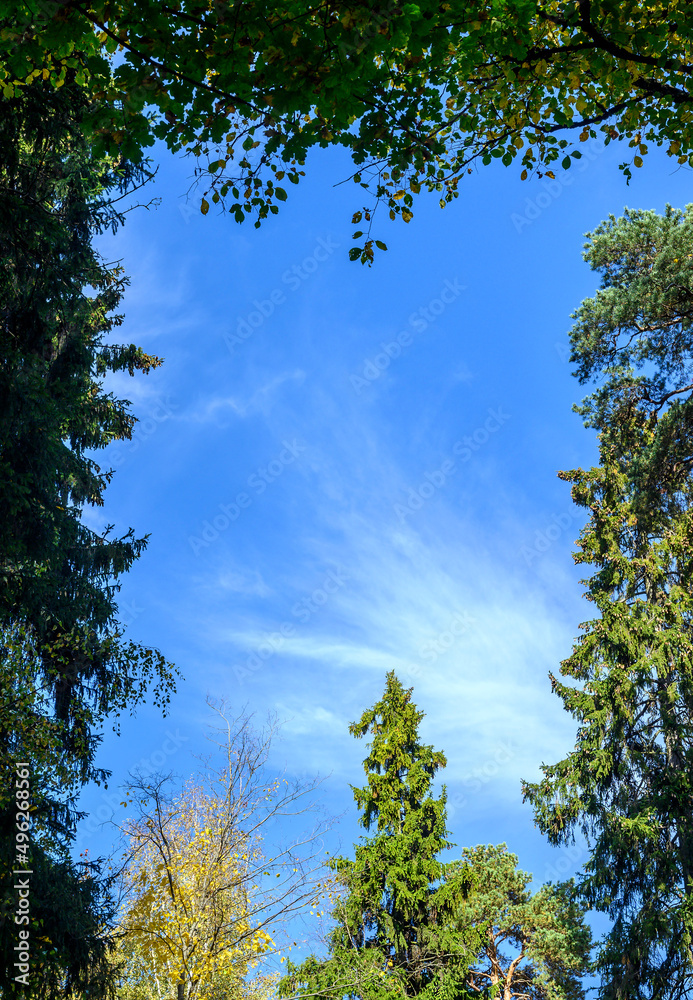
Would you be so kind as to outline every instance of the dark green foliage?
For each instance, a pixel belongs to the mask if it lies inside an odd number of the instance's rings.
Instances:
[[[354,862],[339,858],[334,867],[352,890],[345,902],[342,917],[345,927],[340,933],[342,946],[348,947],[350,940],[361,939],[364,947],[379,947],[405,979],[409,995],[418,995],[443,972],[450,974],[455,965],[462,970],[464,951],[461,937],[456,963],[440,956],[445,917],[470,886],[468,875],[463,868],[450,868],[439,860],[440,853],[451,845],[447,839],[445,790],[435,799],[430,789],[436,774],[446,763],[444,754],[420,742],[418,728],[423,715],[411,701],[411,690],[405,690],[392,672],[382,699],[349,728],[356,738],[373,737],[364,764],[368,785],[353,789],[355,801],[362,814],[360,822],[374,836],[358,845]]]
[[[109,344],[123,287],[122,274],[104,264],[92,247],[93,235],[122,220],[108,199],[131,188],[145,175],[122,161],[95,160],[79,128],[86,108],[84,95],[68,80],[60,90],[35,85],[0,103],[0,678],[0,859],[3,875],[0,924],[3,954],[0,983],[3,992],[15,989],[11,959],[16,937],[11,930],[16,894],[12,888],[14,833],[14,769],[16,761],[29,761],[32,814],[32,916],[44,926],[32,925],[32,938],[46,937],[45,955],[33,950],[32,981],[38,994],[49,997],[76,984],[102,991],[108,902],[96,872],[87,880],[68,856],[76,818],[75,795],[86,781],[104,779],[108,774],[93,765],[103,720],[137,704],[153,680],[158,703],[166,705],[173,682],[172,668],[158,652],[125,640],[117,618],[118,577],[132,565],[146,543],[131,532],[119,539],[93,531],[81,521],[85,505],[100,505],[111,472],[102,470],[91,455],[114,439],[129,437],[134,421],[126,404],[103,390],[103,377],[112,370],[148,371],[160,362],[135,347]]]
[[[57,718],[43,681],[43,663],[34,653],[26,629],[4,627],[0,647],[0,877],[0,992],[4,998],[27,996],[27,980],[16,981],[14,977],[27,970],[15,968],[20,931],[29,931],[30,968],[28,978],[32,997],[49,1000],[76,992],[97,997],[106,996],[114,973],[108,956],[112,941],[109,931],[115,915],[108,877],[99,862],[73,861],[70,851],[74,827],[79,814],[75,800],[87,774],[96,774],[91,762],[99,739],[93,732],[77,748],[71,738],[69,721]],[[16,800],[20,761],[29,766],[21,769],[22,785],[28,789],[28,802]],[[29,890],[29,907],[26,915],[19,910],[19,886]],[[12,874],[29,869],[32,874]]]
[[[580,887],[584,901],[614,919],[599,956],[602,997],[630,999],[687,997],[693,989],[693,591],[693,432],[691,403],[693,287],[693,209],[685,212],[632,212],[603,224],[589,238],[585,258],[603,275],[602,290],[580,306],[572,333],[573,355],[582,382],[592,378],[599,385],[579,410],[600,433],[600,466],[561,474],[572,486],[573,499],[590,514],[575,559],[594,568],[587,582],[587,598],[596,605],[598,617],[582,626],[584,633],[561,668],[562,675],[578,682],[575,688],[552,677],[552,685],[579,724],[576,748],[563,762],[545,767],[543,781],[524,787],[538,822],[553,844],[567,841],[580,829],[593,848]]]
[[[122,642],[115,622],[117,577],[129,568],[146,543],[131,532],[119,540],[100,535],[81,522],[84,504],[99,505],[110,475],[89,454],[115,439],[129,436],[134,422],[127,405],[102,389],[106,371],[148,371],[160,363],[133,345],[120,347],[103,343],[119,319],[110,315],[121,299],[123,283],[119,270],[106,267],[91,247],[91,238],[105,226],[119,221],[108,199],[111,190],[129,186],[134,176],[126,164],[94,161],[78,128],[81,96],[77,90],[40,93],[33,87],[14,100],[0,102],[1,168],[0,173],[0,480],[0,622],[30,626],[32,643],[45,668],[45,682],[54,700],[58,718],[70,719],[74,740],[84,739],[90,720],[87,704],[99,715],[121,708],[142,692],[133,667],[139,659],[141,678],[168,671],[161,657]]]

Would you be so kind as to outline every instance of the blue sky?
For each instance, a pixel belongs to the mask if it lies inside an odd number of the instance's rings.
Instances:
[[[419,198],[412,223],[379,221],[376,234],[390,246],[371,269],[349,262],[352,213],[363,205],[358,186],[343,183],[350,164],[335,150],[314,156],[286,205],[258,231],[185,201],[193,164],[164,153],[151,195],[162,199],[158,209],[133,211],[120,234],[100,240],[106,259],[121,259],[130,278],[121,337],[167,359],[162,368],[147,377],[112,379],[111,389],[130,400],[140,421],[133,442],[111,446],[102,458],[116,470],[104,511],[87,511],[88,523],[152,533],[148,550],[122,584],[121,607],[131,638],[159,647],[183,673],[167,719],[148,706],[123,723],[120,738],[106,732],[100,762],[114,771],[109,791],[91,790],[83,799],[93,818],[82,829],[79,848],[106,850],[111,833],[96,822],[120,811],[114,790],[133,766],[149,761],[187,776],[204,742],[207,692],[263,716],[273,710],[285,722],[272,764],[296,776],[323,774],[322,801],[338,819],[333,841],[347,851],[358,834],[349,783],[360,784],[364,746],[350,737],[346,727],[381,695],[386,671],[394,668],[426,715],[421,734],[446,753],[451,837],[460,846],[505,841],[539,882],[557,877],[582,859],[578,853],[551,849],[533,827],[531,810],[521,803],[520,782],[571,749],[574,728],[548,682],[589,613],[570,554],[582,521],[556,471],[593,463],[595,441],[570,408],[585,393],[570,374],[566,336],[572,311],[598,282],[580,257],[584,234],[613,211],[685,205],[691,175],[655,154],[627,187],[617,168],[625,150],[595,145],[567,179],[521,182],[516,172],[493,165],[464,180],[457,202],[441,212],[435,198]]]

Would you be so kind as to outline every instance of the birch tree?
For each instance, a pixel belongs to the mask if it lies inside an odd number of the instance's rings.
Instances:
[[[319,855],[325,824],[313,817],[315,781],[293,783],[283,776],[268,777],[268,758],[274,726],[261,733],[254,731],[247,716],[230,719],[223,704],[215,706],[222,725],[212,737],[218,752],[205,759],[202,771],[172,793],[170,776],[135,780],[126,788],[134,815],[124,829],[131,853],[123,873],[125,900],[120,931],[126,946],[146,963],[158,996],[171,997],[174,987],[178,1000],[195,1000],[231,990],[244,995],[246,976],[261,960],[277,953],[287,922],[317,900],[323,889],[323,865]],[[314,820],[304,832],[287,840],[283,827],[296,826],[307,819]]]

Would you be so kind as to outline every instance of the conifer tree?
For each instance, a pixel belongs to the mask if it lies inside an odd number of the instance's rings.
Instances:
[[[582,978],[590,968],[591,931],[584,921],[584,913],[575,898],[572,882],[542,885],[534,894],[529,887],[533,877],[517,867],[518,859],[503,845],[483,845],[463,850],[462,861],[471,867],[479,888],[463,902],[456,916],[457,927],[486,926],[483,944],[467,977],[467,996],[486,997],[496,996],[505,1000],[583,1000]]]
[[[109,371],[147,372],[159,363],[136,346],[110,343],[124,282],[120,269],[107,265],[93,248],[93,236],[123,219],[111,199],[129,190],[144,174],[121,158],[96,158],[80,130],[86,98],[69,73],[61,89],[33,85],[0,102],[0,877],[0,989],[8,998],[31,987],[34,997],[52,997],[75,989],[103,996],[108,981],[108,927],[114,909],[96,867],[77,864],[70,854],[78,812],[75,797],[86,782],[107,779],[108,773],[94,764],[104,719],[136,704],[154,679],[159,704],[166,704],[173,682],[172,668],[158,651],[125,640],[117,615],[118,577],[132,565],[147,541],[131,532],[119,539],[91,529],[82,518],[85,505],[100,506],[111,474],[94,460],[94,451],[130,434],[134,421],[128,404],[104,390],[103,379]],[[25,980],[17,982],[14,868],[31,868],[30,958]],[[22,761],[28,771],[27,818],[17,832],[16,767]]]
[[[299,966],[291,965],[279,988],[280,996],[322,996],[336,999],[381,1000],[421,996],[433,1000],[457,1000],[462,997],[545,1000],[582,1000],[580,980],[589,964],[590,934],[569,885],[543,887],[533,895],[526,889],[532,877],[516,868],[517,860],[504,846],[467,848],[458,861],[441,862],[439,856],[448,846],[444,787],[437,798],[431,793],[434,776],[446,763],[444,754],[420,742],[418,728],[423,717],[393,672],[388,674],[383,698],[349,728],[354,737],[372,736],[364,767],[368,784],[352,791],[362,814],[360,824],[373,834],[356,845],[355,860],[333,859],[338,896],[333,915],[337,923],[328,940],[329,954],[323,961],[313,956]]]
[[[629,212],[617,220],[613,216],[590,235],[584,258],[604,276],[600,292],[580,305],[571,335],[578,377],[599,385],[578,410],[599,433],[599,467],[560,474],[572,484],[573,499],[590,514],[578,542],[575,562],[593,566],[586,593],[599,615],[582,626],[584,632],[560,671],[577,685],[551,678],[552,685],[579,725],[575,749],[559,764],[544,766],[544,780],[525,786],[525,796],[534,804],[536,821],[554,845],[568,841],[580,830],[592,848],[580,886],[585,903],[613,918],[597,962],[602,976],[600,996],[615,1000],[675,1000],[692,995],[693,979],[693,479],[693,206],[682,212]]]
[[[383,998],[388,996],[457,997],[481,940],[482,928],[471,928],[453,933],[452,916],[472,888],[472,878],[467,865],[445,864],[438,857],[448,846],[444,788],[436,798],[431,788],[436,775],[446,762],[444,754],[421,742],[418,730],[423,715],[412,702],[410,694],[391,671],[382,699],[349,728],[356,738],[372,736],[364,766],[368,782],[352,791],[361,813],[360,824],[373,835],[357,844],[354,861],[339,857],[331,862],[343,894],[333,910],[337,925],[329,938],[329,956],[324,962],[312,957],[299,966],[289,965],[288,975],[280,986],[281,995],[287,996],[296,991],[338,997]]]

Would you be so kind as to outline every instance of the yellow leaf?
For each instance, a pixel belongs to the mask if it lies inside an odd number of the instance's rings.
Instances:
[[[204,216],[208,213],[209,209],[209,204],[205,198],[203,198],[201,202],[201,212]]]

